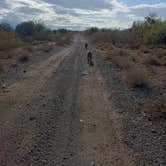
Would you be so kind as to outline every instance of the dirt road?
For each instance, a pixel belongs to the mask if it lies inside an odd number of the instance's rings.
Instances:
[[[116,112],[111,110],[111,103],[108,96],[106,87],[100,71],[97,66],[91,67],[87,65],[84,47],[84,40],[81,36],[77,36],[73,45],[58,52],[40,62],[33,64],[28,67],[27,71],[23,77],[7,87],[6,92],[0,92],[0,166],[7,166],[89,166],[132,166],[136,165],[132,152],[124,142],[122,135],[122,127],[121,116]]]

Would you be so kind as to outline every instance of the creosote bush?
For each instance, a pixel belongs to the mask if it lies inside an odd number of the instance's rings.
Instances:
[[[144,54],[143,56],[142,54],[141,61],[142,63],[146,65],[150,65],[159,66],[163,65],[161,63],[161,61],[158,56],[149,54]]]
[[[141,69],[133,67],[131,68],[127,68],[129,69],[124,70],[124,79],[127,84],[135,88],[137,87],[140,88],[146,88],[150,86],[150,83],[146,74],[147,74],[147,71],[145,69]]]
[[[28,50],[28,49],[24,48],[20,50],[18,54],[20,55],[18,55],[18,59],[21,63],[25,63],[28,62],[30,58],[32,53]]]

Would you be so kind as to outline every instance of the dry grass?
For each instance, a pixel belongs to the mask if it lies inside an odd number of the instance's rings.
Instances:
[[[112,62],[118,66],[119,67],[123,69],[127,69],[131,67],[133,65],[131,61],[128,57],[115,56],[113,57],[112,58]]]
[[[164,48],[156,47],[158,48],[154,48],[153,53],[154,51],[156,55],[162,56],[166,56],[166,48]]]
[[[116,48],[113,53],[115,55],[113,56],[118,56],[125,57],[129,56],[129,55],[128,51],[121,49]]]
[[[72,39],[71,35],[60,35],[56,36],[56,37],[55,41],[57,45],[62,45],[60,46],[65,45],[70,45],[72,41]]]
[[[114,48],[114,47],[111,42],[100,42],[96,43],[95,47],[98,49],[103,50],[108,50],[106,51],[110,50],[113,50]]]
[[[149,46],[141,45],[139,48],[140,52],[143,53],[148,54],[146,53],[151,53],[152,52],[152,48],[147,47]]]
[[[148,65],[161,66],[161,64],[162,66],[161,61],[158,56],[149,54],[143,54],[140,59],[142,64]]]
[[[124,79],[126,83],[133,87],[138,87],[142,88],[149,87],[150,85],[149,79],[148,79],[147,75],[147,71],[144,69],[140,69],[133,67],[131,68],[127,68],[129,69],[124,70]]]
[[[14,50],[9,50],[1,51],[0,54],[0,58],[5,59],[10,59],[18,55],[18,51],[19,53],[18,49],[12,49]]]
[[[117,48],[113,50],[108,52],[107,59],[108,60],[109,60],[119,67],[123,69],[127,69],[131,67],[133,64],[133,63],[129,54],[127,51],[121,49],[117,49]]]
[[[44,51],[45,52],[49,52],[54,48],[53,44],[50,43],[44,44],[38,49]]]
[[[91,41],[94,43],[103,42],[107,42],[111,43],[112,42],[111,37],[111,33],[109,32],[98,32],[94,33],[91,37]]]
[[[23,63],[24,63],[28,62],[32,54],[28,49],[24,48],[20,50],[18,54],[18,60]]]

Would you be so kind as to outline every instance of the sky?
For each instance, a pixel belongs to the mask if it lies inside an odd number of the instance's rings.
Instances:
[[[19,23],[24,21],[31,20],[44,23],[47,26],[52,29],[62,28],[66,28],[74,30],[83,30],[89,27],[110,28],[119,28],[124,29],[130,27],[134,21],[139,20],[143,20],[145,16],[146,16],[150,13],[157,13],[162,19],[166,19],[166,0],[0,0],[0,22],[5,22],[9,23],[13,26],[15,26]]]

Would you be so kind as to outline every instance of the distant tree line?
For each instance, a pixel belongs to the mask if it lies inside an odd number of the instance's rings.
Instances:
[[[95,27],[85,30],[84,33],[86,35],[92,35],[90,36],[94,39],[92,40],[100,40],[98,39],[105,41],[105,40],[110,41],[114,43],[126,43],[138,45],[141,44],[166,44],[166,20],[162,20],[155,14],[150,14],[149,16],[145,17],[144,21],[134,21],[132,27],[128,29],[123,30],[117,29],[99,29]]]
[[[51,40],[51,39],[53,35],[53,34],[60,33],[66,33],[70,32],[66,29],[63,29],[51,30],[46,27],[43,23],[39,23],[32,21],[26,21],[28,22],[24,22],[17,25],[15,30],[18,35],[24,38],[31,38],[37,40]]]
[[[31,42],[35,40],[44,41],[53,41],[60,36],[57,34],[66,34],[70,32],[70,31],[66,29],[62,29],[52,30],[46,27],[43,23],[39,23],[34,21],[28,21],[18,24],[14,29],[10,24],[6,23],[0,23],[0,50],[11,48],[19,47],[23,42]]]
[[[0,31],[7,32],[14,32],[18,36],[24,40],[41,40],[45,41],[47,40],[51,40],[54,34],[59,33],[66,33],[70,32],[70,31],[66,29],[62,29],[52,30],[48,28],[42,23],[40,23],[32,21],[25,21],[27,22],[23,22],[17,25],[15,29],[10,26],[10,24],[6,23],[1,23],[0,26]]]

